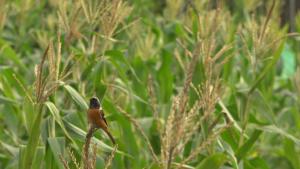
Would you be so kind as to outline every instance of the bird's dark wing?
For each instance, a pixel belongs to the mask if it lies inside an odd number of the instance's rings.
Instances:
[[[100,114],[102,119],[103,119],[107,126],[108,126],[107,122],[104,116],[104,111],[102,110],[100,110]]]

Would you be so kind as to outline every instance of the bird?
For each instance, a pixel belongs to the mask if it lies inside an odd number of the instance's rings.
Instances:
[[[113,144],[115,144],[115,140],[111,134],[108,129],[108,125],[106,120],[104,116],[104,112],[102,108],[101,104],[97,97],[93,97],[90,99],[89,108],[87,112],[88,120],[88,122],[93,129],[101,129],[108,135],[111,140]]]

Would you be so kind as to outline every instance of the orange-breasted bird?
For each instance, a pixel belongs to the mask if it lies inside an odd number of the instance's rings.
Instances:
[[[104,132],[105,131],[113,143],[114,145],[115,143],[115,141],[113,137],[109,131],[108,129],[108,125],[106,120],[104,116],[104,112],[102,108],[99,100],[95,97],[94,97],[90,99],[90,103],[89,108],[87,113],[88,119],[88,121],[92,128],[97,129],[101,128]]]

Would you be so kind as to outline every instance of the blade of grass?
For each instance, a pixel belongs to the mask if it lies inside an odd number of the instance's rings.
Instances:
[[[249,128],[251,128],[264,131],[266,132],[278,134],[284,137],[288,138],[298,145],[300,145],[300,139],[296,137],[282,129],[274,125],[270,125],[260,126],[256,124],[249,124]]]
[[[259,84],[264,78],[266,74],[270,71],[277,62],[280,57],[283,50],[284,49],[285,41],[282,41],[280,45],[279,44],[279,48],[275,51],[274,56],[268,65],[264,67],[264,68],[261,72],[257,77],[257,78],[250,89],[248,93],[248,95],[251,95],[255,89],[256,89]]]
[[[219,153],[212,155],[204,159],[196,168],[197,169],[218,169],[225,163],[226,159],[227,159],[225,154]]]
[[[257,141],[257,140],[262,133],[262,131],[260,130],[255,130],[248,141],[241,147],[237,150],[236,155],[236,156],[239,160],[246,157],[247,153],[250,151],[253,146]]]
[[[65,134],[68,139],[74,143],[75,143],[75,142],[69,134],[64,125],[61,117],[58,110],[54,104],[52,102],[48,101],[44,103],[48,108],[51,114],[54,118],[55,120],[59,125]]]
[[[64,169],[64,167],[60,160],[59,155],[63,154],[65,145],[65,139],[61,137],[57,137],[53,138],[48,138],[47,142],[49,145],[51,151],[54,158],[54,160],[59,169]]]
[[[28,143],[26,148],[25,151],[24,161],[23,161],[21,166],[22,168],[23,169],[27,169],[32,167],[33,158],[36,152],[36,149],[38,145],[40,134],[40,130],[42,118],[42,110],[43,108],[40,104],[37,109],[39,110],[35,112],[37,113],[37,114],[30,132],[30,135]]]
[[[88,108],[88,106],[84,99],[74,88],[69,85],[64,85],[64,87],[68,92],[71,96],[74,101],[84,110],[87,110]]]

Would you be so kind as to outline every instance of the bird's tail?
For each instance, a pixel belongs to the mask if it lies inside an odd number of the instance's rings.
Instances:
[[[111,140],[113,144],[116,144],[114,139],[110,132],[108,130],[104,130],[107,134]]]

